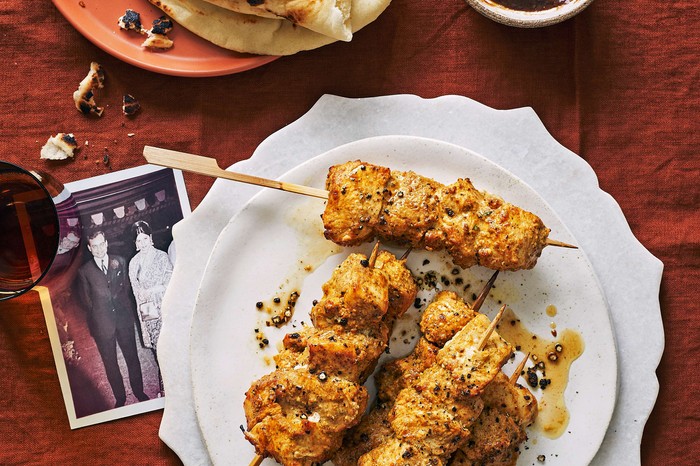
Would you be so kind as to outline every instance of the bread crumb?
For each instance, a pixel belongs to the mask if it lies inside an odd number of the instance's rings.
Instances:
[[[74,157],[74,151],[79,147],[73,134],[58,133],[54,136],[49,137],[45,145],[41,148],[40,157],[41,159],[54,160],[63,160]]]
[[[90,70],[84,79],[80,83],[78,89],[73,93],[73,97],[76,108],[83,114],[94,114],[98,116],[102,115],[104,108],[97,105],[94,99],[94,94],[95,88],[104,88],[104,72],[100,64],[91,61]]]
[[[139,112],[141,108],[139,101],[131,94],[125,94],[123,97],[123,103],[122,108],[123,114],[128,116],[132,116]]]

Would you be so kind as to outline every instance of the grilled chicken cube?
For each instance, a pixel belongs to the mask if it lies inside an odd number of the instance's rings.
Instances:
[[[360,458],[356,466],[443,466],[445,463],[441,458],[435,457],[415,446],[392,437],[378,448],[374,449]]]
[[[499,197],[477,190],[469,179],[459,179],[454,183],[443,187],[439,190],[440,204],[440,215],[433,229],[429,230],[425,236],[425,247],[430,250],[446,249],[453,259],[454,263],[464,268],[480,265],[496,270],[511,270],[530,269],[534,266],[544,247],[549,231],[538,217],[511,204],[505,202]]]
[[[377,385],[379,401],[387,401],[393,403],[401,390],[414,384],[425,370],[426,370],[435,363],[439,348],[429,342],[423,338],[420,338],[413,352],[405,358],[396,359],[385,364],[378,372],[375,379]]]
[[[441,185],[433,180],[410,171],[406,172],[392,171],[391,176],[385,190],[385,201],[375,229],[379,237],[388,238],[401,244],[420,245],[426,231],[434,225],[438,216],[437,210],[439,199],[436,193]]]
[[[306,369],[278,370],[261,378],[253,384],[246,394],[244,408],[248,422],[245,436],[255,447],[258,454],[264,455],[269,454],[282,464],[296,466],[310,466],[314,463],[327,460],[331,452],[340,446],[344,431],[358,423],[367,403],[367,391],[358,384],[339,377],[328,376],[323,373],[312,374]]]
[[[313,308],[310,315],[313,323],[316,328],[322,329],[337,325],[345,327],[347,331],[372,328],[380,324],[388,309],[388,279],[385,273],[375,268],[369,267],[368,260],[362,254],[353,254],[334,270],[330,280],[323,285],[324,296]]]
[[[450,465],[454,466],[507,465],[515,465],[519,456],[519,446],[527,437],[524,427],[528,426],[534,421],[537,411],[537,403],[535,398],[528,389],[518,384],[514,384],[501,371],[486,388],[481,397],[485,406],[480,416],[472,426],[470,438],[464,446],[453,457]]]
[[[430,455],[440,457],[451,454],[460,444],[464,442],[469,434],[469,427],[478,417],[483,407],[483,403],[479,397],[471,396],[463,390],[459,381],[454,380],[449,371],[437,363],[425,371],[415,385],[400,392],[390,415],[391,425],[396,437],[403,441],[417,446]]]
[[[421,318],[420,327],[425,339],[441,348],[448,341],[462,328],[471,320],[475,317],[478,313],[470,308],[457,294],[451,291],[441,291],[425,309]]]
[[[405,313],[408,308],[414,303],[418,289],[414,278],[409,269],[405,266],[405,262],[396,258],[394,255],[386,251],[380,251],[376,260],[375,267],[383,271],[390,277],[388,293],[389,305],[385,319],[391,322]]]
[[[324,224],[326,238],[339,245],[348,246],[356,245],[374,240],[375,234],[373,227],[377,222],[383,205],[383,192],[390,176],[390,170],[387,168],[356,161],[330,167],[326,183],[326,188],[329,192],[326,208],[322,216]]]
[[[441,349],[437,356],[437,363],[446,369],[453,379],[457,379],[463,384],[462,391],[468,391],[471,396],[481,394],[486,386],[496,377],[505,361],[512,354],[513,348],[495,332],[490,335],[483,350],[479,351],[477,347],[480,339],[487,329],[490,323],[489,318],[482,314],[478,314]]]
[[[388,417],[389,413],[391,409],[391,405],[379,402],[368,414],[363,417],[360,423],[349,431],[344,438],[342,447],[336,452],[332,458],[334,466],[357,466],[359,458],[380,445],[388,439],[392,438],[393,433]]]
[[[317,332],[308,339],[309,363],[311,370],[324,370],[328,374],[336,375],[351,380],[365,381],[374,370],[377,360],[386,348],[388,337],[388,331],[384,338],[376,338],[357,333],[339,333],[332,331]]]
[[[485,407],[481,414],[472,426],[472,431],[467,443],[463,448],[456,452],[451,461],[449,466],[477,466],[498,464],[499,465],[514,465],[518,457],[517,448],[526,438],[526,434],[518,425],[516,421],[489,407]]]

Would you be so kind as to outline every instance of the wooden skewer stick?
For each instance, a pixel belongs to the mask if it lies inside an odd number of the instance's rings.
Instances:
[[[408,257],[412,250],[412,247],[409,247],[403,254],[399,259],[401,261],[405,261]]]
[[[482,337],[477,347],[479,351],[482,351],[486,345],[491,335],[500,321],[505,310],[507,306],[504,304],[500,309],[498,313],[492,321]]]
[[[530,352],[528,352],[526,356],[522,360],[511,375],[510,379],[509,380],[511,384],[515,384],[520,376],[530,356]]]
[[[578,247],[574,245],[556,240],[548,238],[545,240],[545,244],[549,246],[564,247],[562,248],[578,249]]]
[[[259,466],[263,460],[264,458],[261,456],[257,454],[256,454],[249,466]]]
[[[499,273],[497,270],[491,277],[480,294],[471,306],[472,310],[477,311],[480,309],[492,288]]]
[[[254,176],[227,171],[220,168],[216,160],[212,158],[181,152],[149,146],[145,146],[143,154],[147,161],[152,164],[215,177],[251,184],[324,199],[328,199],[328,192],[324,190]]]
[[[143,155],[149,163],[170,168],[174,168],[193,173],[222,178],[245,183],[314,197],[327,200],[329,194],[326,190],[249,175],[227,171],[220,168],[217,161],[213,158],[150,146],[144,146]],[[545,244],[552,246],[577,249],[577,246],[562,242],[557,240],[547,239]]]
[[[378,253],[380,243],[381,242],[377,241],[372,251],[368,260],[370,268],[374,268],[376,261]]]

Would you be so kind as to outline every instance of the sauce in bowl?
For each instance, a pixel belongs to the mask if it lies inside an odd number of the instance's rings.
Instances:
[[[542,11],[556,7],[570,2],[570,0],[490,0],[494,3],[513,10],[528,11]]]

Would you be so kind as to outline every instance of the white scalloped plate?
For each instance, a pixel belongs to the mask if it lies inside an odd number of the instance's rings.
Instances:
[[[212,461],[216,464],[236,464],[242,458],[252,458],[255,452],[238,427],[246,424],[243,409],[244,395],[252,382],[275,368],[269,362],[276,353],[283,336],[309,321],[310,302],[321,297],[321,285],[329,278],[331,270],[350,252],[342,249],[302,282],[300,275],[307,275],[296,265],[317,265],[319,251],[330,246],[322,234],[323,201],[268,189],[256,195],[222,232],[213,250],[202,281],[194,312],[190,348],[194,399],[199,426]],[[616,396],[617,366],[613,333],[604,297],[591,267],[582,251],[547,248],[533,270],[500,274],[497,290],[485,309],[497,310],[496,299],[504,299],[528,328],[542,337],[549,337],[551,319],[545,312],[550,304],[560,309],[556,319],[558,328],[576,330],[585,341],[585,351],[573,364],[565,399],[571,418],[564,434],[553,441],[537,430],[531,430],[529,448],[523,451],[518,464],[535,463],[538,455],[546,454],[548,465],[588,465],[602,441],[612,414]],[[484,189],[538,214],[552,230],[552,236],[566,242],[576,242],[545,201],[519,179],[486,159],[458,146],[435,140],[405,136],[386,136],[362,140],[341,146],[302,164],[280,178],[284,181],[322,188],[329,166],[358,158],[397,170],[412,170],[444,183],[454,182],[457,177],[470,177],[478,189]],[[292,323],[280,329],[266,328],[264,322],[270,316],[257,310],[255,304],[277,295],[290,281],[301,293]],[[430,269],[448,277],[454,266],[439,253],[411,252],[409,267],[416,272],[424,259],[430,259]],[[407,349],[400,336],[402,331],[410,331],[416,322],[405,320],[395,331],[390,347],[393,356],[406,354]],[[477,268],[461,273],[467,283],[478,283],[486,280],[493,271]],[[254,329],[261,329],[271,343],[266,349],[259,349]]]
[[[478,152],[521,178],[546,200],[579,241],[599,278],[609,304],[618,346],[620,387],[613,417],[602,445],[591,465],[638,465],[642,432],[659,390],[655,370],[662,355],[664,342],[658,296],[663,265],[634,238],[619,207],[609,195],[599,189],[594,172],[581,158],[559,144],[546,130],[532,109],[495,110],[462,96],[445,96],[429,100],[407,94],[353,100],[326,94],[299,120],[268,137],[250,158],[234,165],[233,170],[275,179],[301,162],[340,145],[367,137],[396,134],[424,136],[454,143]],[[217,238],[228,222],[260,188],[218,180],[198,208],[174,229],[175,242],[180,245],[175,272],[165,300],[159,359],[167,392],[160,436],[180,457],[185,464],[210,464],[210,459],[199,429],[193,403],[188,348],[183,342],[189,341],[194,303],[207,260]]]

